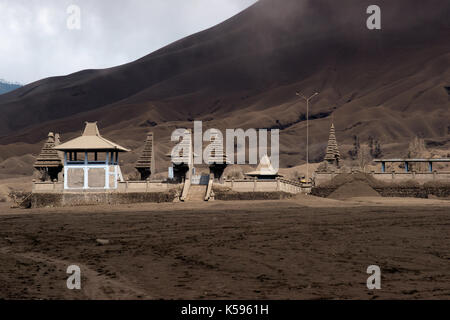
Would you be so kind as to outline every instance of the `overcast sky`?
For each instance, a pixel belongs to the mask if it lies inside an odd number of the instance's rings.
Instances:
[[[0,78],[25,84],[50,76],[64,75],[85,69],[111,67],[135,60],[174,41],[217,24],[236,14],[257,1],[255,0],[83,0],[0,0]],[[79,21],[77,12],[72,5],[76,5],[80,10]]]

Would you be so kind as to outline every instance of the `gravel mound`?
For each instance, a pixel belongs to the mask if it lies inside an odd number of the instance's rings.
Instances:
[[[355,197],[381,197],[381,195],[375,190],[365,181],[358,180],[356,181],[352,181],[344,184],[331,193],[328,198],[335,199],[343,199]]]

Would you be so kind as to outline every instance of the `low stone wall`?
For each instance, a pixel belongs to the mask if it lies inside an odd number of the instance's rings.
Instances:
[[[405,182],[414,181],[419,184],[423,184],[431,182],[444,182],[450,183],[450,172],[439,172],[435,171],[433,172],[395,172],[385,173],[375,172],[367,173],[367,175],[382,183],[401,183]],[[335,178],[340,175],[338,173],[328,172],[316,172],[314,175],[315,186],[321,186],[325,185],[329,183]]]
[[[55,207],[76,206],[89,205],[108,204],[112,205],[119,204],[144,203],[152,203],[173,202],[178,194],[175,190],[170,190],[166,192],[131,193],[105,192],[98,193],[92,192],[68,193],[33,193],[31,196],[31,205],[33,208],[48,207]]]
[[[272,180],[261,180],[257,179],[251,180],[227,180],[221,185],[232,190],[232,191],[245,193],[248,192],[267,192],[265,193],[279,192],[295,194],[303,192],[301,184],[294,181],[291,181],[284,179],[277,178]]]
[[[416,187],[375,187],[374,189],[378,192],[384,197],[408,197],[425,198],[429,198],[430,195],[443,198],[450,198],[450,186],[442,187],[436,187],[418,186]]]
[[[236,192],[270,192],[277,191],[277,180],[272,180],[264,181],[254,179],[256,180],[226,180],[223,185],[229,188]]]
[[[240,192],[234,191],[230,189],[224,188],[213,188],[214,196],[214,200],[230,201],[241,200],[273,200],[288,199],[293,197],[294,195],[290,193],[282,192]]]
[[[423,198],[427,198],[431,195],[442,198],[450,198],[450,186],[438,186],[434,187],[428,186],[386,186],[382,187],[373,187],[381,196],[386,197],[408,197]],[[317,187],[313,188],[311,194],[315,196],[322,197],[327,197],[336,190],[340,186],[334,186],[332,187]]]
[[[117,192],[121,193],[158,192],[164,192],[168,191],[172,189],[181,188],[182,184],[175,184],[167,183],[160,181],[127,181],[125,182],[118,182],[117,189],[111,189],[107,190],[101,189],[91,189],[90,192]],[[72,193],[77,191],[74,190],[64,190],[64,186],[62,182],[33,182],[33,193],[60,193],[67,192]]]
[[[132,192],[163,192],[179,187],[181,188],[182,184],[173,184],[160,181],[127,181],[125,182],[119,182],[118,185],[117,192],[123,192],[127,193]]]
[[[64,191],[64,186],[62,182],[33,182],[33,193],[51,193],[55,192],[56,193],[60,193]]]

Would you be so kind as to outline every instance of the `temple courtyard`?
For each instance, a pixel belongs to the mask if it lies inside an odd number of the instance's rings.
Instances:
[[[11,209],[9,203],[0,203],[0,299],[177,299],[398,299],[448,299],[450,295],[450,200],[370,197],[338,200],[299,195],[293,199],[280,201],[225,201],[128,205],[29,209]],[[67,268],[71,265],[78,265],[81,270],[81,290],[70,290],[66,288]],[[381,290],[367,290],[366,282],[370,275],[365,272],[370,265],[378,265],[381,269]]]

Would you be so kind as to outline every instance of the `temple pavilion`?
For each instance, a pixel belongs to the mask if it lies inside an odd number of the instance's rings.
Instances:
[[[98,129],[96,122],[86,122],[84,130],[81,136],[56,146],[53,149],[64,152],[64,190],[113,189],[117,189],[117,181],[123,181],[123,177],[119,165],[119,153],[126,152],[131,151],[101,136]]]

